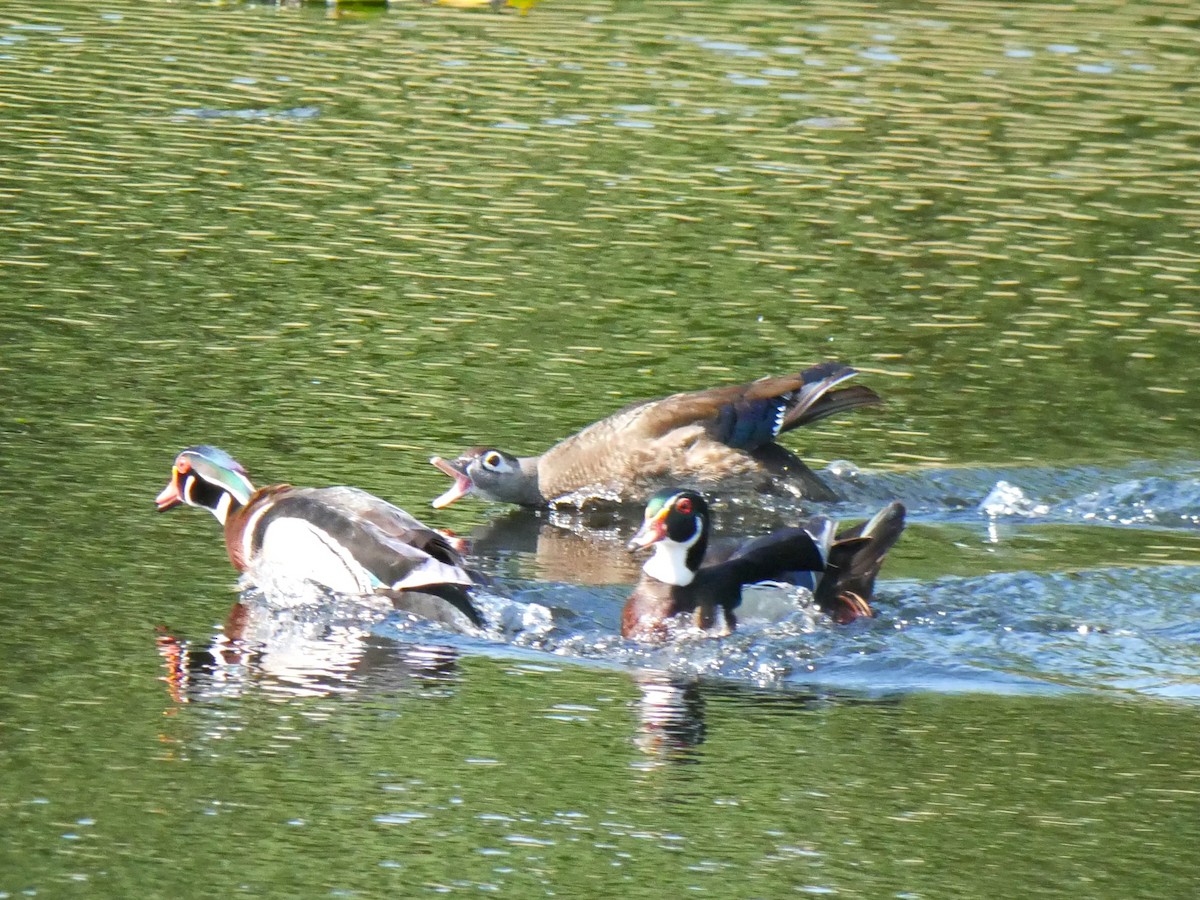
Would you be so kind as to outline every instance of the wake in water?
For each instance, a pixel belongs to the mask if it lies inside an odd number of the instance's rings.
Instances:
[[[913,516],[929,521],[970,521],[979,518],[1037,520],[1047,522],[1145,526],[1190,529],[1200,527],[1200,464],[1181,463],[1170,466],[1137,463],[1118,468],[1084,467],[1063,470],[1049,467],[925,469],[902,473],[861,473],[848,463],[832,464],[828,478],[846,500],[836,508],[867,511],[886,499],[901,499]]]
[[[566,660],[621,669],[652,669],[679,678],[716,678],[744,685],[845,690],[877,696],[912,690],[1022,692],[1103,689],[1189,700],[1200,700],[1200,565],[1126,565],[1132,560],[1108,553],[1108,547],[1137,546],[1187,561],[1200,559],[1188,533],[1200,523],[1200,483],[1195,465],[1166,470],[1134,465],[1121,470],[977,469],[867,475],[833,467],[846,501],[835,510],[847,518],[892,496],[902,499],[925,526],[914,542],[949,560],[956,546],[942,534],[975,534],[978,544],[1002,544],[1026,533],[1016,526],[1106,525],[1094,560],[1078,571],[1002,571],[920,581],[883,578],[879,587],[878,618],[839,628],[814,612],[808,592],[791,586],[758,586],[747,592],[737,633],[715,641],[680,625],[666,645],[647,646],[619,638],[619,612],[638,568],[622,545],[633,525],[614,519],[592,532],[577,518],[547,515],[504,517],[474,536],[477,558],[496,582],[477,597],[488,627],[460,635],[384,607],[375,599],[336,597],[320,591],[289,601],[285,610],[259,590],[245,591],[223,633],[205,647],[164,639],[164,659],[173,657],[180,696],[206,700],[239,692],[251,683],[292,696],[437,681],[463,652],[534,661]],[[725,510],[725,525],[746,528],[789,512],[734,505]],[[896,548],[901,570],[906,538]]]

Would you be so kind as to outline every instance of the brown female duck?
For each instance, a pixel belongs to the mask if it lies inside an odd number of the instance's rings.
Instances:
[[[763,378],[753,382],[686,393],[634,404],[558,443],[539,456],[516,457],[495,448],[475,447],[451,461],[434,455],[430,463],[454,479],[454,485],[431,503],[436,508],[446,507],[471,492],[491,501],[538,507],[563,500],[597,498],[619,501],[647,495],[657,489],[684,481],[722,492],[775,491],[822,502],[838,498],[802,460],[775,442],[780,434],[838,413],[882,402],[876,393],[864,386],[837,387],[858,372],[838,362],[825,362],[789,376]]]

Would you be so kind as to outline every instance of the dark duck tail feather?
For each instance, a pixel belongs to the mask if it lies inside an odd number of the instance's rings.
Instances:
[[[384,589],[379,592],[390,598],[396,609],[415,614],[419,617],[435,623],[460,628],[464,618],[477,628],[485,628],[485,622],[473,602],[468,588],[455,584],[424,585],[417,590],[398,590]]]
[[[800,415],[786,419],[782,430],[808,425],[831,416],[869,406],[881,405],[884,401],[870,388],[860,385],[856,385],[827,392],[813,401]]]
[[[892,502],[869,520],[839,533],[830,550],[825,569],[814,593],[816,604],[840,624],[875,615],[868,603],[874,592],[875,582],[887,553],[899,538],[905,527],[905,508],[900,502]]]
[[[786,401],[787,405],[779,421],[778,434],[808,424],[840,412],[883,402],[874,391],[861,386],[832,390],[838,385],[858,374],[857,370],[844,364],[830,361],[810,367],[799,374],[802,383],[793,390],[779,398]]]

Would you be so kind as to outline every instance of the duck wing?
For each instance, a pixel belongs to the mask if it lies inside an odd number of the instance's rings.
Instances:
[[[472,585],[474,581],[445,537],[424,525],[405,511],[356,487],[298,489],[277,501],[263,522],[269,528],[285,519],[302,522],[316,534],[327,536],[332,550],[345,560],[348,568],[356,564],[367,571],[380,587],[403,590],[442,584]]]
[[[875,392],[866,387],[858,386],[834,390],[841,383],[857,374],[857,370],[838,362],[825,362],[788,376],[767,377],[751,382],[671,395],[661,399],[635,403],[592,425],[548,451],[553,452],[568,445],[603,444],[611,440],[655,440],[675,430],[700,425],[710,438],[736,449],[751,450],[772,442],[782,432],[846,411],[883,402]]]
[[[484,628],[486,623],[474,605],[467,588],[454,584],[429,585],[418,590],[384,590],[380,592],[391,599],[396,608],[411,613],[429,621],[453,627],[460,627],[463,615],[477,628]]]
[[[765,378],[752,382],[672,395],[666,398],[635,403],[561,441],[536,459],[540,490],[544,496],[555,497],[586,486],[622,487],[639,477],[665,475],[668,470],[718,474],[726,468],[744,471],[746,456],[753,458],[762,469],[785,480],[799,482],[806,494],[821,501],[837,498],[801,460],[773,443],[781,432],[849,410],[882,402],[872,390],[861,386],[837,388],[858,371],[838,362],[825,362],[792,375]]]
[[[875,582],[887,553],[899,538],[905,527],[906,509],[900,502],[894,501],[886,506],[868,521],[839,532],[829,552],[827,567],[814,592],[815,603],[841,624],[862,617],[872,617],[874,613],[869,604],[875,588]]]
[[[767,377],[747,383],[676,395],[648,405],[641,413],[641,428],[656,436],[690,424],[702,424],[712,439],[738,449],[751,450],[772,442],[782,432],[847,410],[882,402],[872,390],[861,386],[834,391],[836,386],[857,374],[857,370],[838,362],[825,362],[788,376]]]
[[[822,572],[826,566],[825,554],[819,540],[805,528],[792,527],[777,530],[746,543],[727,561],[718,565],[726,576],[734,579],[740,584],[779,580],[804,585],[804,581],[796,578],[801,573]]]
[[[422,551],[435,559],[453,566],[461,566],[464,560],[446,536],[425,524],[404,510],[362,489],[344,486],[321,488],[298,489],[295,493],[311,496],[322,504],[341,511],[354,520],[371,528],[372,532],[389,544],[404,544]]]

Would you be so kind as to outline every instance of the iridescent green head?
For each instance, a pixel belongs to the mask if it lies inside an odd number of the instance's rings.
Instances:
[[[186,448],[177,457],[173,466],[171,480],[156,499],[157,509],[162,511],[184,504],[208,508],[223,524],[231,508],[247,505],[255,489],[243,467],[226,452],[209,444]]]
[[[647,502],[644,513],[644,519],[649,520],[657,517],[668,503],[679,491],[673,488],[665,488],[657,492],[650,497]]]
[[[682,544],[689,544],[705,529],[708,519],[708,506],[702,495],[695,491],[675,488],[667,488],[657,492],[648,499],[641,528],[630,544],[631,548],[644,547],[664,540]]]

